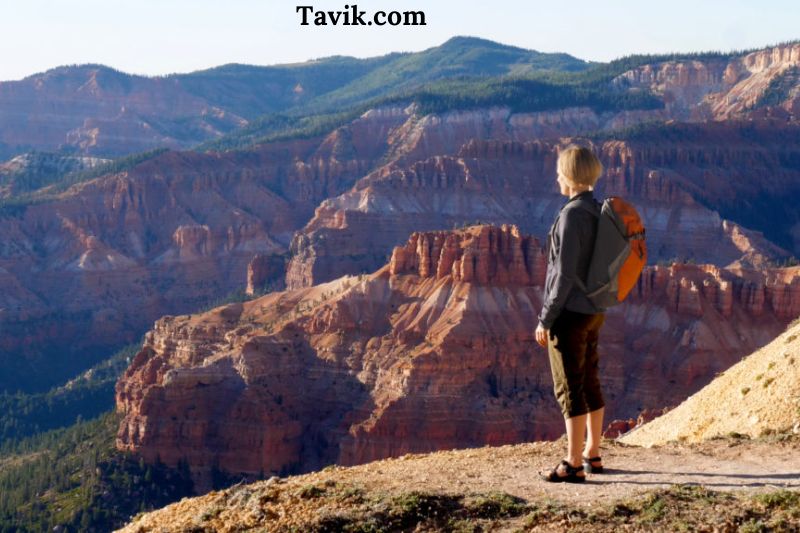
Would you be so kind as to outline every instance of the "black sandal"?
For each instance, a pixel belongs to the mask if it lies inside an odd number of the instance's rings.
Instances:
[[[603,473],[603,466],[595,466],[591,463],[597,462],[601,462],[602,460],[600,456],[591,458],[583,457],[583,467],[586,473]]]
[[[586,477],[576,475],[584,470],[584,466],[576,467],[571,466],[568,461],[563,460],[548,473],[542,476],[545,481],[552,482],[559,482],[580,483],[585,482]],[[564,464],[567,475],[565,476],[559,475],[558,471],[558,467]]]

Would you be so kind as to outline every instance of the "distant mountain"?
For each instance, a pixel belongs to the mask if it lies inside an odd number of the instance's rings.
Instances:
[[[558,61],[559,54],[540,54],[479,39],[456,37],[438,47],[400,58],[345,86],[281,113],[269,113],[219,138],[195,147],[202,150],[229,150],[277,140],[325,133],[352,120],[367,110],[389,105],[416,105],[415,112],[421,115],[507,106],[513,112],[553,111],[571,108],[588,108],[597,113],[623,111],[630,116],[662,108],[668,119],[689,121],[722,120],[748,115],[760,119],[769,117],[793,123],[799,115],[798,69],[795,52],[800,41],[792,41],[761,49],[659,54],[635,54],[604,63],[570,64],[569,60]],[[479,65],[471,70],[485,73],[477,76],[467,74],[466,64]],[[391,79],[390,89],[375,90],[376,84],[386,84]]]
[[[464,76],[483,76],[524,75],[546,70],[573,72],[587,70],[592,64],[561,53],[544,53],[506,45],[483,39],[458,36],[450,39],[438,47],[433,47],[417,53],[399,54],[396,58],[354,81],[316,99],[311,105],[312,109],[329,109],[333,106],[339,106],[386,94],[388,89],[395,91],[440,79]]]
[[[565,54],[547,54],[469,37],[456,37],[439,46],[415,53],[394,53],[367,59],[337,56],[293,64],[262,66],[231,64],[197,72],[156,77],[133,76],[99,64],[62,66],[16,81],[0,82],[0,161],[29,150],[57,150],[84,155],[117,156],[160,147],[185,148],[224,135],[265,114],[285,111],[309,104],[312,110],[334,110],[369,97],[381,96],[428,81],[456,76],[491,76],[528,73],[540,70],[575,71],[587,68],[590,64]]]

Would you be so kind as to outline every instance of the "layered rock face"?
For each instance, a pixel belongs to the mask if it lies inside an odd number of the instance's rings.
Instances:
[[[73,375],[123,343],[135,341],[161,315],[193,310],[245,286],[251,260],[263,255],[251,278],[257,291],[284,276],[284,255],[293,233],[308,220],[319,201],[347,190],[357,178],[370,170],[386,150],[379,132],[406,118],[387,116],[354,122],[322,138],[268,144],[249,151],[217,153],[168,152],[124,172],[77,185],[55,199],[4,212],[0,226],[0,346],[0,389],[45,387]],[[45,376],[31,370],[46,360],[50,370]]]
[[[628,71],[615,78],[611,83],[621,89],[646,88],[661,96],[666,106],[666,111],[673,119],[685,121],[708,120],[724,120],[733,118],[774,116],[793,123],[800,121],[797,112],[800,94],[797,90],[797,79],[791,77],[786,91],[777,94],[769,92],[777,85],[776,81],[793,74],[793,70],[800,66],[800,44],[794,43],[768,48],[732,58],[710,58],[664,62],[644,65]]]
[[[639,139],[591,143],[606,168],[594,191],[597,199],[616,194],[635,203],[647,229],[650,262],[690,257],[698,262],[758,266],[800,250],[789,230],[800,223],[792,198],[800,194],[800,170],[795,163],[800,155],[800,130],[796,127],[709,124],[667,127],[644,132]],[[470,140],[454,155],[435,156],[408,164],[398,162],[382,167],[357,182],[349,192],[321,203],[314,216],[292,243],[293,257],[286,276],[288,287],[306,286],[352,272],[369,271],[384,263],[390,250],[410,232],[450,228],[477,221],[518,224],[523,231],[544,235],[566,199],[560,195],[554,176],[560,142],[543,140],[524,142],[489,140]],[[565,142],[582,140],[568,137]],[[770,240],[761,231],[769,231]]]
[[[512,226],[477,225],[460,230],[413,233],[404,245],[395,247],[387,264],[369,275],[344,277],[311,287],[275,293],[196,316],[164,317],[147,336],[143,347],[117,385],[117,408],[123,415],[116,446],[173,464],[185,457],[197,472],[216,466],[231,472],[297,472],[317,469],[329,463],[354,464],[406,453],[553,438],[563,433],[563,420],[554,400],[546,351],[534,341],[536,317],[540,311],[546,254],[540,240]],[[601,336],[601,367],[609,419],[633,417],[643,409],[676,404],[743,355],[774,338],[800,303],[800,269],[774,269],[767,272],[724,269],[706,265],[675,265],[671,267],[648,267],[627,303],[609,310]]]

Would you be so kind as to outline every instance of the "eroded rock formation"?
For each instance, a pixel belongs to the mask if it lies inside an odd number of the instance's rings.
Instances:
[[[533,338],[541,303],[544,266],[542,242],[512,226],[477,225],[458,230],[413,233],[404,245],[395,248],[388,263],[373,273],[342,278],[311,287],[273,293],[244,303],[225,306],[201,315],[164,317],[147,336],[143,347],[117,385],[117,408],[124,416],[117,438],[117,446],[172,464],[185,457],[196,471],[206,471],[214,465],[231,472],[310,471],[331,463],[353,464],[406,453],[558,437],[563,431],[563,421],[555,403],[546,352]],[[649,266],[627,302],[608,311],[601,337],[601,365],[609,419],[633,417],[645,409],[677,404],[735,361],[772,339],[789,322],[785,314],[798,307],[800,268],[757,271],[699,265]],[[750,289],[760,279],[774,290],[759,309]]]
[[[255,256],[278,256],[272,267],[255,272],[258,288],[284,276],[283,258],[293,233],[307,221],[319,201],[347,190],[357,178],[370,170],[386,148],[375,132],[404,119],[389,116],[357,121],[320,138],[268,144],[246,151],[218,153],[168,152],[128,170],[76,185],[51,200],[0,212],[0,360],[0,390],[19,387],[46,388],[72,376],[123,343],[135,341],[160,315],[194,310],[245,286],[248,266]],[[360,142],[357,156],[339,159],[340,151],[354,152],[351,142]],[[31,370],[47,360],[47,376]]]
[[[722,265],[767,266],[769,261],[800,253],[790,229],[800,223],[792,198],[800,194],[800,168],[794,163],[800,155],[800,127],[709,124],[667,127],[646,131],[634,140],[609,140],[593,144],[606,169],[594,192],[598,199],[611,195],[620,195],[636,204],[647,228],[650,261],[655,262],[690,258],[698,262]],[[545,235],[565,198],[560,195],[554,178],[558,146],[576,139],[569,138],[558,141],[540,140],[525,142],[474,139],[464,144],[456,155],[438,155],[406,165],[397,163],[381,167],[357,182],[350,191],[321,203],[311,220],[292,242],[292,259],[286,275],[287,287],[307,286],[345,274],[373,270],[385,262],[390,251],[411,232],[458,227],[472,222],[515,223],[525,232]]]

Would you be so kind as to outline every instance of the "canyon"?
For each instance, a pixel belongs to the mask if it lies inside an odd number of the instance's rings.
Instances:
[[[568,141],[591,143],[607,166],[596,195],[622,194],[640,206],[649,235],[651,263],[695,262],[746,268],[767,268],[798,254],[799,222],[791,199],[797,195],[800,138],[791,112],[796,93],[791,90],[776,105],[758,103],[771,82],[796,67],[796,45],[784,45],[707,65],[715,73],[723,62],[739,74],[727,81],[669,74],[676,68],[681,72],[698,61],[668,61],[651,65],[659,75],[625,74],[611,83],[645,84],[665,98],[685,88],[681,109],[708,106],[710,95],[750,94],[747,105],[696,123],[670,123],[672,109],[599,111],[583,107],[523,113],[504,106],[421,114],[416,104],[380,106],[329,132],[225,151],[168,151],[120,172],[108,174],[12,208],[0,208],[0,354],[0,390],[44,388],[83,370],[124,343],[135,342],[159,316],[194,311],[237,291],[309,287],[347,275],[372,272],[388,262],[394,246],[404,243],[411,232],[457,228],[476,222],[517,224],[521,232],[543,236],[563,200],[555,190],[554,167],[558,148]],[[49,369],[50,382],[37,370],[44,365]],[[686,88],[709,84],[703,91]]]
[[[465,36],[426,50],[361,59],[339,55],[272,67],[230,64],[185,74],[145,77],[94,64],[61,66],[16,81],[0,82],[0,398],[5,432],[0,527],[111,530],[139,511],[214,489],[199,507],[193,499],[175,503],[180,516],[157,513],[130,527],[220,530],[253,527],[339,530],[357,523],[354,507],[368,507],[363,524],[394,524],[449,496],[426,495],[417,489],[454,491],[479,529],[527,498],[528,526],[544,516],[555,531],[577,518],[587,529],[647,524],[667,530],[707,524],[712,512],[721,528],[764,520],[768,527],[786,527],[770,502],[783,501],[785,492],[750,497],[777,484],[790,488],[798,430],[797,339],[800,304],[800,220],[795,200],[800,192],[800,40],[748,51],[627,56],[602,64]],[[546,351],[533,340],[546,268],[545,236],[565,199],[555,183],[557,153],[572,142],[591,147],[604,166],[594,197],[622,196],[638,208],[647,231],[648,263],[625,303],[607,311],[599,345],[607,439],[627,433],[630,440],[603,442],[610,479],[590,478],[583,492],[540,484],[537,471],[554,464],[566,444]],[[744,489],[745,500],[705,498],[712,487]],[[369,481],[371,490],[397,489],[397,500],[381,499],[348,481]],[[686,521],[687,494],[697,504],[695,522]],[[662,501],[668,504],[669,520],[653,521]],[[556,500],[592,506],[557,510]],[[654,451],[626,445],[635,443],[662,447]],[[669,487],[689,481],[705,487]],[[262,478],[258,489],[242,483]]]
[[[266,256],[276,277],[260,280],[260,286],[283,277],[285,256],[293,232],[305,222],[322,199],[345,191],[360,174],[369,170],[380,151],[372,148],[373,128],[386,127],[380,120],[352,124],[348,131],[366,152],[365,156],[339,161],[337,152],[348,147],[339,137],[269,144],[247,152],[201,153],[168,151],[129,170],[80,183],[50,199],[0,214],[0,320],[4,333],[0,341],[0,390],[13,386],[55,384],[97,361],[122,343],[134,342],[162,314],[190,311],[245,287],[248,266],[255,256]],[[49,368],[47,379],[34,370],[45,363]]]
[[[277,292],[196,315],[166,316],[158,321],[117,386],[117,409],[123,415],[116,446],[173,465],[184,458],[200,477],[215,468],[230,472],[257,474],[306,472],[332,464],[352,465],[404,454],[485,445],[497,445],[556,438],[563,433],[563,420],[555,402],[545,349],[536,344],[533,335],[541,302],[546,263],[541,239],[512,226],[475,225],[458,230],[414,232],[403,245],[394,248],[389,261],[373,273],[343,277],[313,286]],[[609,310],[601,335],[601,369],[609,419],[636,416],[641,410],[675,405],[750,352],[772,340],[800,310],[800,267],[753,269],[707,265],[647,266],[627,302]]]

